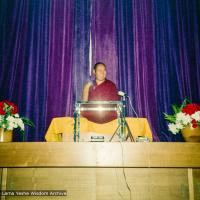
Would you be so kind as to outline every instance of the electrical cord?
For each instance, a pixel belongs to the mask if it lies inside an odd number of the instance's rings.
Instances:
[[[124,178],[126,185],[127,188],[129,192],[130,196],[130,200],[132,199],[132,192],[130,187],[127,181],[127,178],[125,173],[124,164],[124,153],[122,143],[120,142],[121,149],[122,159],[123,173]]]
[[[128,101],[129,99],[129,103],[130,105],[132,110],[138,119],[138,115],[135,110],[132,104],[130,97],[127,95]]]

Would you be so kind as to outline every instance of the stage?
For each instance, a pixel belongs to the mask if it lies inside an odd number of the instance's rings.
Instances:
[[[131,192],[131,199],[173,200],[178,199],[200,199],[200,190],[199,186],[200,178],[200,147],[198,143],[135,143],[127,142],[123,143],[115,142],[111,143],[83,142],[78,143],[68,142],[15,142],[11,143],[0,143],[0,156],[1,190],[67,190],[67,197],[38,197],[44,199],[61,199],[94,200],[92,199],[107,200],[130,199],[130,190]],[[37,197],[6,197],[2,196],[1,199],[34,199]]]

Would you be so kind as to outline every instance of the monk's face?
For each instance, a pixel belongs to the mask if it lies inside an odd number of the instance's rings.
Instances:
[[[95,76],[96,80],[100,81],[104,81],[106,77],[106,72],[107,74],[106,69],[106,67],[104,65],[100,64],[95,68],[97,69],[93,71],[93,72]]]

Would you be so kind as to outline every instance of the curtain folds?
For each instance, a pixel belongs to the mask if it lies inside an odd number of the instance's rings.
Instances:
[[[92,49],[92,64],[100,61],[105,63],[108,68],[108,78],[117,84],[118,89],[127,93],[130,97],[136,111],[140,117],[147,117],[153,132],[154,141],[183,141],[180,135],[175,136],[168,132],[166,123],[163,118],[163,112],[171,112],[171,103],[180,105],[185,96],[200,104],[200,4],[198,0],[128,0],[124,1],[120,0],[31,0],[0,0],[0,100],[6,99],[14,102],[19,106],[20,114],[33,120],[36,125],[34,129],[26,127],[26,141],[43,141],[45,133],[53,117],[72,116],[73,112],[74,102],[81,99],[81,95],[84,82],[90,80],[89,56],[90,36],[91,31]],[[127,111],[127,116],[135,116],[129,105]],[[16,141],[21,140],[17,136]]]

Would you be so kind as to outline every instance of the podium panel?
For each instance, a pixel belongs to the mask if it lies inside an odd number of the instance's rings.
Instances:
[[[57,143],[30,143],[26,142],[20,143],[0,143],[0,186],[1,190],[67,190],[67,197],[57,196],[52,197],[46,196],[39,197],[31,196],[2,196],[1,199],[32,199],[50,199],[89,200],[112,200],[129,199],[140,200],[152,199],[153,200],[181,200],[200,199],[200,150],[200,145],[196,143],[105,143],[69,143],[63,142]]]

